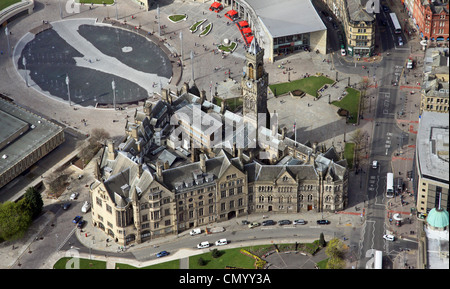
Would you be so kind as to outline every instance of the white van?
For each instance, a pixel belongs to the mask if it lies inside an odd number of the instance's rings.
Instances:
[[[386,234],[387,235],[383,235],[383,238],[388,241],[394,241],[395,239],[396,238],[392,235]]]
[[[198,249],[208,248],[209,246],[209,242],[207,241],[203,242],[202,242],[199,244],[197,246]]]
[[[199,234],[201,234],[201,229],[197,228],[199,229],[194,229],[190,231],[190,235],[193,236]]]
[[[228,243],[227,239],[221,239],[215,242],[216,247],[217,246],[219,246],[226,245]]]
[[[372,163],[372,168],[376,169],[378,166],[378,162],[374,160]]]

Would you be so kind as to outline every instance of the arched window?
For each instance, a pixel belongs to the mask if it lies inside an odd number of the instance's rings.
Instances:
[[[259,64],[257,70],[257,79],[261,78],[263,74],[263,65],[261,64]]]
[[[248,76],[250,79],[254,79],[254,68],[252,63],[249,63],[248,68]]]

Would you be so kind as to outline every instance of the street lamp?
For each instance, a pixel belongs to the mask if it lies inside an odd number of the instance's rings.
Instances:
[[[25,78],[27,87],[29,87],[28,80],[27,71],[26,62],[26,58],[24,57],[23,56],[22,63],[24,66],[25,74]]]
[[[114,111],[116,108],[116,94],[115,90],[116,91],[115,81],[113,78],[111,85],[112,84],[113,95],[113,99]]]
[[[71,102],[70,89],[69,83],[70,83],[68,74],[66,74],[66,78],[65,80],[67,87],[68,98],[69,102],[69,106],[71,106]]]
[[[9,31],[7,26],[5,29],[5,33],[7,41],[8,51],[8,56],[12,56],[11,53],[11,49],[9,39]]]

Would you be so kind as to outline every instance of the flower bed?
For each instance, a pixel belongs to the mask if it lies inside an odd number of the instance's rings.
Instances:
[[[234,52],[234,51],[237,47],[237,43],[233,41],[228,45],[220,45],[219,44],[218,49],[225,52],[230,53]]]
[[[199,36],[202,37],[208,35],[209,33],[212,29],[212,23],[209,23],[205,28],[200,34]]]
[[[191,32],[194,33],[199,29],[197,28],[207,20],[205,19],[198,21],[191,26],[190,29]]]
[[[242,249],[241,248],[240,252],[245,255],[249,256],[255,259],[255,268],[258,269],[263,269],[267,262],[259,257],[253,254],[246,250]]]
[[[173,23],[177,23],[182,21],[186,21],[187,17],[187,15],[185,14],[176,14],[172,15],[169,15],[168,17],[169,21],[171,21]]]

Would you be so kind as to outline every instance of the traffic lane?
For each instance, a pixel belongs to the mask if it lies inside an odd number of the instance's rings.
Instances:
[[[168,251],[172,255],[182,249],[203,250],[207,251],[214,248],[221,249],[226,249],[233,247],[252,242],[266,242],[268,244],[280,241],[284,239],[298,239],[298,242],[315,240],[319,239],[321,233],[329,237],[334,236],[342,239],[346,236],[350,236],[352,231],[341,230],[337,233],[332,221],[330,225],[311,225],[283,226],[276,225],[272,226],[262,226],[257,228],[234,231],[227,231],[219,233],[209,234],[204,233],[193,236],[184,236],[174,241],[167,243],[158,245],[153,247],[150,242],[149,247],[133,251],[133,255],[139,257],[139,261],[153,260],[157,259],[156,254],[162,251]],[[206,241],[210,242],[210,247],[206,249],[198,249],[196,245]],[[216,241],[224,238],[229,241],[229,245],[215,246]]]

